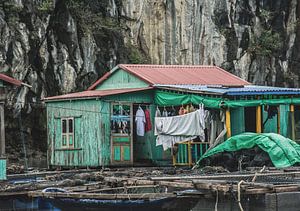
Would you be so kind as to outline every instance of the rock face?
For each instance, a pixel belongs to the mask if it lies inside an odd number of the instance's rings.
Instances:
[[[15,138],[20,124],[24,127],[20,133],[25,134],[25,139],[31,146],[41,142],[45,143],[42,148],[46,148],[45,119],[39,115],[41,107],[40,101],[43,97],[61,94],[85,89],[100,76],[118,63],[188,64],[217,65],[255,84],[299,87],[300,49],[300,2],[296,0],[247,0],[243,1],[231,0],[0,0],[0,72],[4,72],[33,86],[29,89],[24,87],[10,94],[7,107],[15,112],[9,112],[7,130],[8,143],[20,143],[20,138]],[[21,120],[15,118],[22,114]]]
[[[123,1],[122,14],[132,21],[126,23],[131,30],[132,37],[135,42],[140,44],[140,48],[148,54],[151,59],[151,63],[170,64],[212,64],[220,66],[237,75],[256,84],[286,86],[299,86],[298,78],[299,58],[298,50],[299,46],[299,23],[300,3],[296,0],[280,0],[276,1],[268,0],[248,0],[244,1],[228,0],[203,0],[199,1],[195,0],[143,1],[129,1]]]

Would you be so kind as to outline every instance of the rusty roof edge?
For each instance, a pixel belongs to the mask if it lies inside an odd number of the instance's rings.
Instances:
[[[76,92],[62,95],[46,97],[41,100],[46,102],[53,101],[62,101],[75,100],[88,99],[101,98],[107,96],[115,95],[119,94],[123,94],[135,92],[141,91],[154,89],[154,87],[146,87],[144,88],[139,88],[135,90],[129,89],[129,91],[128,92],[114,93],[107,95],[103,95],[101,96],[100,94],[95,96],[82,96],[68,97],[62,98],[63,96],[72,94],[88,92],[95,92],[108,91],[106,90],[89,90],[80,92]],[[120,89],[118,90],[122,90],[126,91],[126,89]]]
[[[174,91],[183,92],[189,93],[202,94],[216,95],[220,96],[224,94],[224,93],[211,92],[207,91],[193,90],[192,90],[185,88],[177,88],[169,86],[163,86],[165,85],[159,86],[161,85],[155,85],[154,87],[159,89],[166,90]]]
[[[231,75],[237,79],[241,80],[247,83],[247,85],[251,85],[253,84],[237,76],[232,73],[231,73],[220,67],[216,66],[215,67],[221,71]]]
[[[12,84],[16,86],[21,86],[23,82],[19,80],[14,78],[2,73],[0,73],[0,79],[8,83]]]

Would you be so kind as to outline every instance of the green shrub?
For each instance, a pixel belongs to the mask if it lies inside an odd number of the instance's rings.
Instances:
[[[260,36],[257,36],[252,39],[251,42],[250,46],[248,50],[253,54],[263,56],[269,56],[276,55],[281,48],[282,46],[282,39],[279,33],[273,32],[270,30],[266,30],[262,32]]]
[[[54,7],[53,0],[43,0],[40,5],[39,5],[37,9],[39,9],[37,10],[44,13],[48,13],[52,11],[53,11]]]

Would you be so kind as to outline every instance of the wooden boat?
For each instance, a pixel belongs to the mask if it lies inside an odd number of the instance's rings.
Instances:
[[[190,210],[197,203],[197,199],[191,197],[179,196],[175,193],[162,192],[162,189],[158,186],[137,186],[133,187],[127,187],[126,193],[124,193],[125,188],[124,187],[81,192],[72,192],[57,188],[48,188],[42,191],[34,191],[29,193],[30,197],[38,199],[39,209],[53,209],[57,208],[63,210],[68,210],[71,206],[73,210],[118,210],[116,209],[133,211],[136,210],[151,210],[155,209],[160,210]],[[152,193],[148,190],[153,188]]]

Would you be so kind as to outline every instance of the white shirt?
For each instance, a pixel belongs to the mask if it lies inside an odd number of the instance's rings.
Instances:
[[[145,123],[146,123],[144,111],[143,112],[142,108],[139,108],[136,113],[136,115],[135,119],[136,125],[137,135],[140,136],[144,136],[145,132]]]

